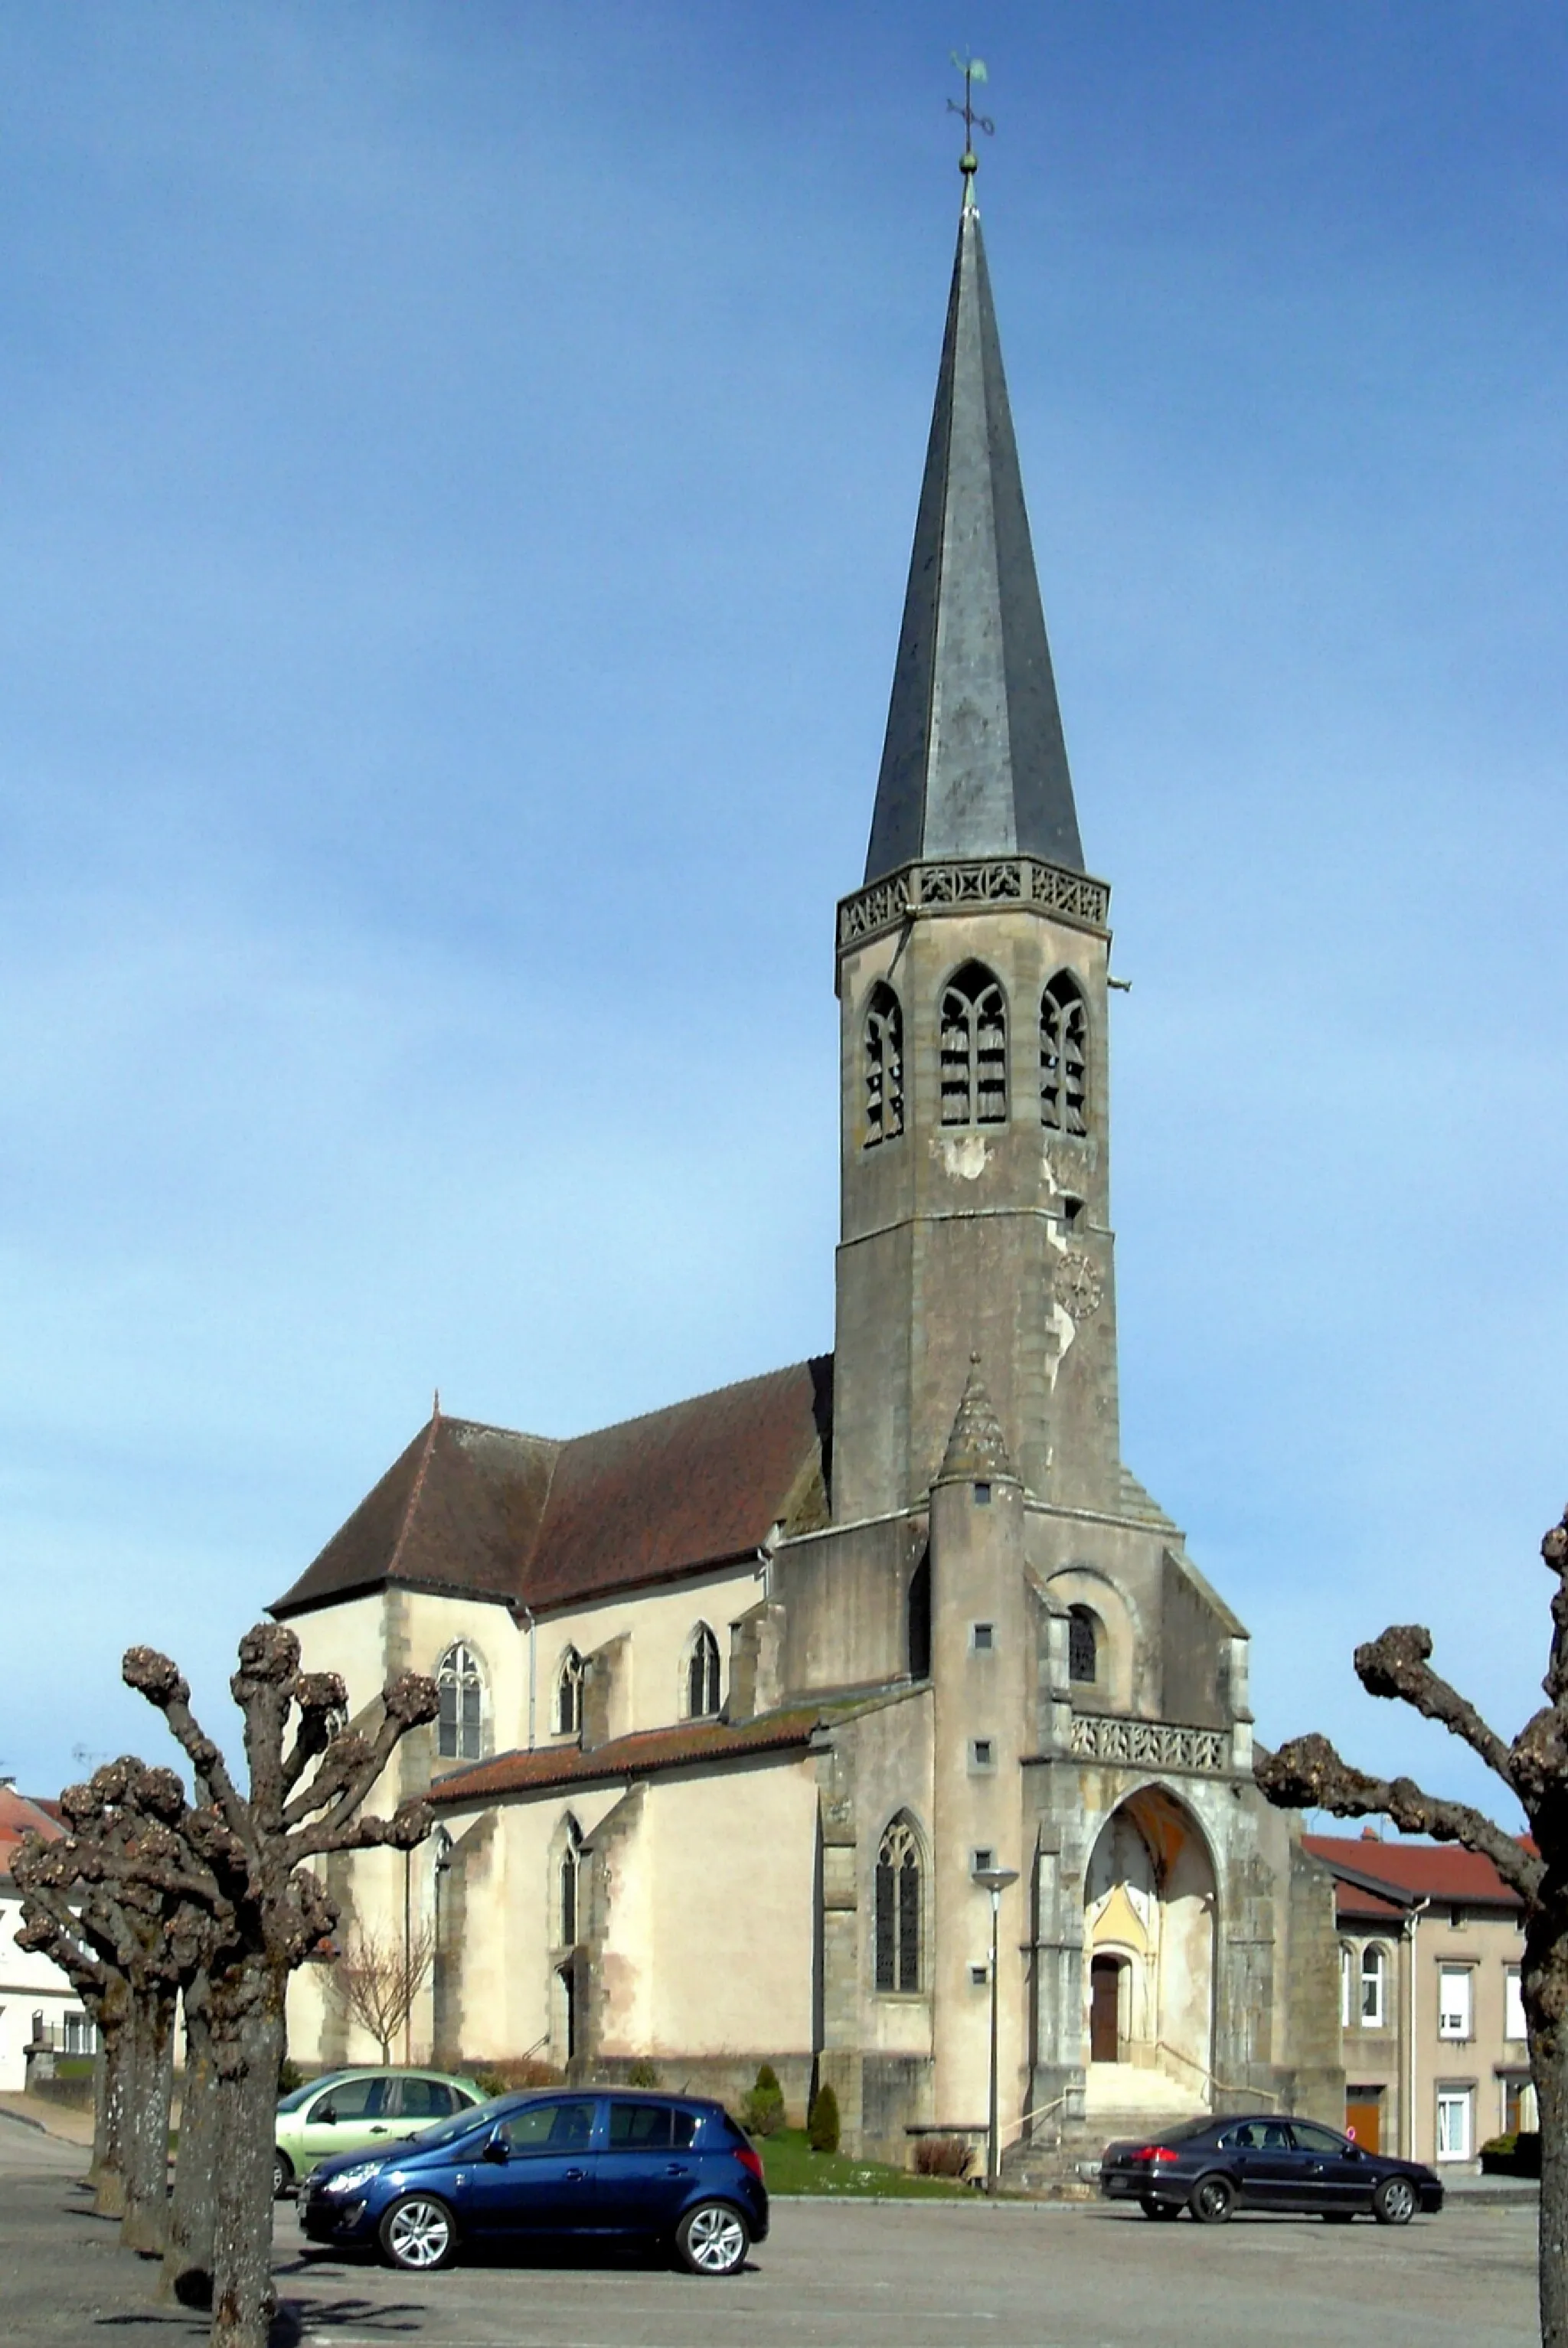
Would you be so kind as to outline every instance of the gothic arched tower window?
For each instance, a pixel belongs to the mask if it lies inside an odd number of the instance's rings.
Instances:
[[[1087,1011],[1083,996],[1076,981],[1065,972],[1051,979],[1042,996],[1039,1037],[1041,1118],[1045,1127],[1074,1135],[1087,1135],[1088,1052]]]
[[[945,1126],[1005,1123],[1007,1117],[1006,1014],[1002,987],[993,973],[983,964],[971,961],[955,973],[944,989],[941,1004],[941,1122]]]
[[[557,1735],[575,1735],[582,1729],[582,1694],[584,1666],[582,1658],[574,1647],[568,1650],[561,1663],[556,1681],[555,1727]]]
[[[576,1819],[569,1814],[565,1821],[565,1843],[561,1857],[559,1873],[559,1947],[575,1946],[579,1937],[579,1894],[582,1862],[582,1834]]]
[[[701,1624],[695,1635],[689,1653],[686,1675],[686,1716],[698,1719],[718,1714],[721,1705],[719,1646],[714,1632],[707,1624]]]
[[[903,1133],[904,1121],[903,1018],[898,996],[887,983],[879,982],[872,991],[864,1023],[865,1148],[870,1148]]]
[[[483,1677],[477,1656],[463,1642],[455,1643],[441,1657],[437,1673],[439,1704],[438,1725],[438,1756],[468,1760],[480,1757],[482,1746]]]
[[[875,1885],[875,1981],[878,1991],[913,1993],[921,1988],[922,1877],[920,1846],[914,1828],[905,1813],[892,1819],[882,1838],[877,1861]]]
[[[930,1678],[932,1653],[932,1582],[929,1548],[911,1575],[906,1595],[906,1659],[910,1678],[915,1682]]]

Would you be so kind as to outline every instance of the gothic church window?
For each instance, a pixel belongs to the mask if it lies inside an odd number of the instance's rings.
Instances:
[[[1078,1136],[1087,1134],[1088,1049],[1086,1004],[1076,981],[1065,972],[1051,979],[1043,994],[1040,1012],[1039,1053],[1041,1117],[1044,1127]]]
[[[584,1668],[583,1659],[574,1648],[570,1648],[562,1663],[556,1683],[555,1725],[557,1734],[576,1735],[582,1729],[582,1696]]]
[[[559,1873],[559,1947],[573,1947],[578,1941],[580,1877],[582,1865],[581,1835],[576,1820],[569,1816],[566,1821],[566,1843],[561,1859]]]
[[[890,986],[880,982],[872,990],[864,1025],[865,1147],[869,1148],[903,1133],[904,1115],[902,1009],[897,996]]]
[[[469,1760],[481,1757],[483,1680],[479,1660],[466,1643],[459,1642],[453,1644],[441,1658],[437,1672],[439,1708],[438,1723],[438,1751],[439,1757]]]
[[[717,1641],[712,1630],[703,1623],[695,1636],[688,1659],[686,1676],[686,1713],[691,1719],[716,1715],[720,1708],[720,1659]]]
[[[944,1126],[1006,1123],[1007,1116],[1006,1018],[1003,991],[993,972],[973,961],[959,970],[944,989],[941,1004],[941,1119]]]
[[[921,1943],[922,1889],[920,1848],[915,1829],[903,1813],[889,1825],[880,1846],[875,1879],[875,1979],[878,1991],[916,1993],[921,1988]]]
[[[1097,1619],[1091,1610],[1083,1605],[1074,1605],[1068,1612],[1068,1669],[1070,1682],[1091,1685],[1099,1677],[1099,1632]]]

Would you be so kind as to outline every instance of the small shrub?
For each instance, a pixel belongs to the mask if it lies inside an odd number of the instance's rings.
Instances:
[[[1504,2134],[1488,2140],[1479,2147],[1482,2174],[1537,2178],[1540,2174],[1540,2136],[1536,2131],[1521,2131],[1517,2135]]]
[[[974,2162],[975,2153],[973,2145],[964,2137],[954,2135],[936,2135],[918,2138],[914,2147],[913,2168],[916,2175],[960,2179],[967,2176]]]
[[[289,2095],[304,2084],[305,2074],[293,2059],[285,2056],[279,2065],[278,2092],[280,2097]]]
[[[533,2056],[474,2063],[461,2059],[452,2066],[457,2072],[472,2079],[490,2096],[562,2084],[564,2074]]]
[[[839,2150],[841,2137],[841,2123],[836,2096],[830,2084],[825,2084],[820,2087],[810,2107],[808,2127],[808,2139],[811,2151],[821,2154],[834,2154]]]
[[[748,2133],[755,2137],[771,2137],[783,2127],[785,2120],[785,2103],[777,2075],[769,2064],[764,2063],[758,2069],[755,2085],[743,2099],[741,2117]]]
[[[657,2088],[660,2084],[659,2073],[652,2061],[645,2057],[641,2057],[634,2061],[627,2073],[626,2082],[629,2086],[646,2089]]]

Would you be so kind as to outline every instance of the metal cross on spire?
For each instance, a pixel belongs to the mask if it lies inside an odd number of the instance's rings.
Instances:
[[[954,67],[963,73],[965,79],[965,98],[962,105],[950,97],[947,102],[948,110],[960,115],[965,122],[965,146],[959,166],[965,178],[965,203],[972,200],[974,175],[979,166],[974,149],[974,131],[977,128],[989,137],[995,134],[995,123],[991,118],[976,112],[973,106],[974,85],[985,85],[988,78],[986,67],[981,58],[962,57],[954,51],[950,53]]]

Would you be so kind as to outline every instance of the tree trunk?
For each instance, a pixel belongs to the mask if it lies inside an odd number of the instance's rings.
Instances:
[[[1542,2348],[1568,2348],[1568,2026],[1561,2016],[1539,2016],[1542,1999],[1529,1994],[1532,1987],[1528,1954],[1525,1971],[1526,2007],[1532,2069],[1538,2102],[1542,2168],[1538,2249]],[[1554,2000],[1548,1986],[1546,2003],[1561,2003],[1562,1990]]]
[[[132,1996],[127,2034],[132,2044],[135,2092],[126,2116],[124,2176],[125,2198],[120,2236],[121,2245],[145,2255],[160,2256],[166,2244],[168,2223],[168,2166],[173,2042],[176,1999],[173,1989],[153,1983]]]
[[[280,2070],[286,2048],[284,2005],[287,1967],[254,1952],[214,1977],[211,1987],[213,2054],[222,2089],[224,2138],[218,2183],[213,2271],[213,2317],[210,2348],[265,2348],[275,2300],[272,2273],[274,2123]]]
[[[98,2082],[95,2089],[95,2137],[88,2179],[95,2195],[95,2214],[103,2218],[121,2219],[125,2209],[125,2171],[129,2114],[135,2104],[134,2050],[129,2024],[129,1992],[122,1977],[111,1977],[104,1991],[97,2015],[100,2047]]]
[[[222,2102],[212,2051],[209,2007],[211,1992],[204,1973],[189,1982],[184,1993],[185,2060],[179,2146],[166,2250],[158,2296],[193,2308],[211,2309]]]

